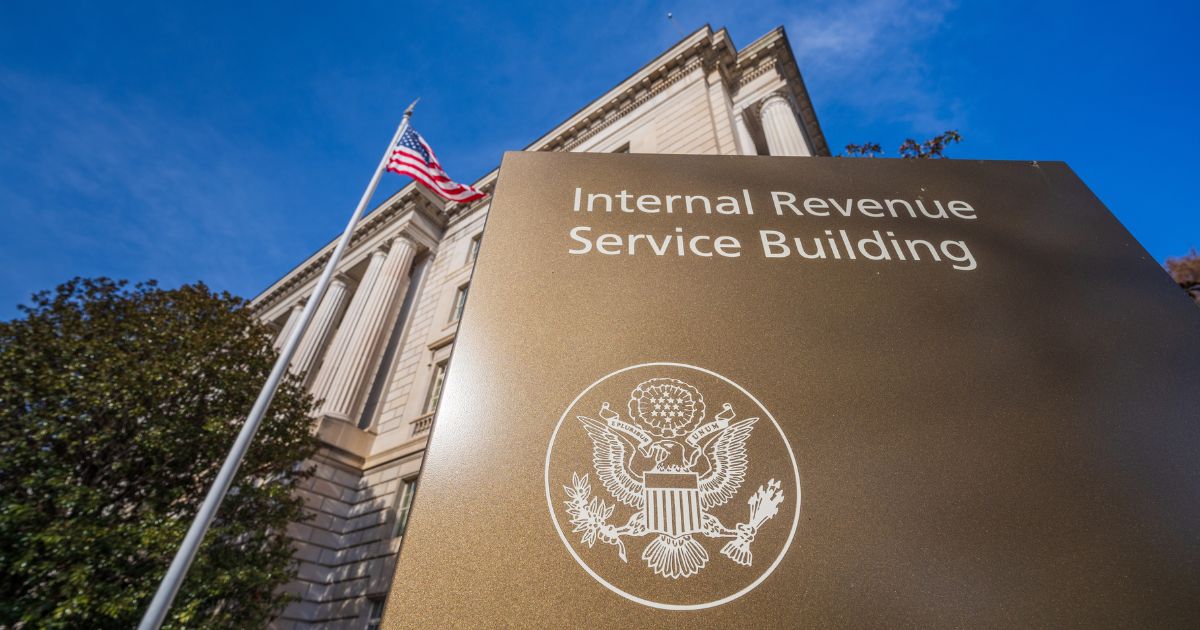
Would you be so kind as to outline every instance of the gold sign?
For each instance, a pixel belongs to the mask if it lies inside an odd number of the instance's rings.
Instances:
[[[1200,494],[1195,460],[1199,450],[1200,312],[1066,166],[1058,163],[513,153],[506,154],[387,609],[385,627],[1064,627],[1193,625],[1200,621]]]

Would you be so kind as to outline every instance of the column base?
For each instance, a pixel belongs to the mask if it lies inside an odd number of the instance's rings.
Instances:
[[[355,456],[364,461],[370,454],[375,438],[374,434],[358,428],[355,423],[346,418],[331,414],[324,414],[318,418],[314,433],[319,440],[327,445]]]

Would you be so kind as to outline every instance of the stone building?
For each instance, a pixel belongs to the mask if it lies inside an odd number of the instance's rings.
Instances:
[[[300,492],[315,518],[290,528],[300,563],[299,578],[288,587],[301,599],[288,607],[276,624],[280,628],[373,627],[378,624],[417,483],[420,466],[441,393],[458,322],[468,296],[473,263],[479,247],[489,199],[469,204],[446,204],[416,184],[409,184],[368,214],[362,222],[294,358],[293,371],[305,374],[309,388],[323,403],[313,422],[322,447],[313,459],[317,473]],[[561,151],[803,156],[830,154],[783,28],[777,28],[739,50],[724,29],[714,32],[708,26],[692,33],[526,148],[531,151]],[[286,337],[333,249],[332,242],[293,269],[253,301],[260,316],[280,329],[278,344]],[[495,170],[474,183],[489,192],[496,180]]]

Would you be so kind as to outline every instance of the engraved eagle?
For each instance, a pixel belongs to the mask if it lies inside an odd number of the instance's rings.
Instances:
[[[699,490],[703,507],[707,509],[723,505],[737,493],[744,481],[747,467],[746,442],[758,418],[744,419],[719,430],[698,448],[691,449],[675,440],[657,440],[642,452],[620,432],[595,419],[577,415],[593,444],[593,465],[603,486],[614,498],[631,507],[641,509],[644,505],[644,467],[638,467],[638,459],[653,459],[652,471],[678,465],[681,458],[685,463],[685,470],[692,471],[698,466],[704,471],[699,478]]]
[[[712,538],[734,536],[735,532],[724,527],[708,510],[723,505],[736,495],[746,478],[748,462],[746,444],[758,417],[735,421],[732,406],[726,402],[716,419],[704,424],[704,400],[693,387],[675,379],[653,379],[639,385],[629,406],[632,423],[623,419],[604,402],[597,419],[577,415],[593,446],[593,466],[603,486],[616,500],[639,511],[625,526],[614,531],[614,535],[659,534],[644,550],[642,557],[656,573],[673,579],[694,575],[708,563],[708,551],[691,535],[699,533]]]

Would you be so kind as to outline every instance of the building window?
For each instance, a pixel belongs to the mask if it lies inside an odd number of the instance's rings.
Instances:
[[[425,404],[422,413],[427,414],[434,413],[437,409],[443,389],[447,368],[447,359],[435,364],[433,377],[431,381]]]
[[[481,241],[482,234],[477,234],[470,240],[468,255],[466,263],[469,264],[474,264],[478,257]]]
[[[459,287],[456,293],[453,308],[449,322],[455,322],[461,319],[467,298],[469,286],[469,284]]]
[[[382,619],[385,603],[385,598],[381,597],[374,597],[367,599],[370,605],[367,622],[366,630],[380,630]]]
[[[400,537],[404,534],[411,511],[412,503],[418,478],[403,479],[397,497],[397,502],[394,509],[394,524],[393,537]]]

